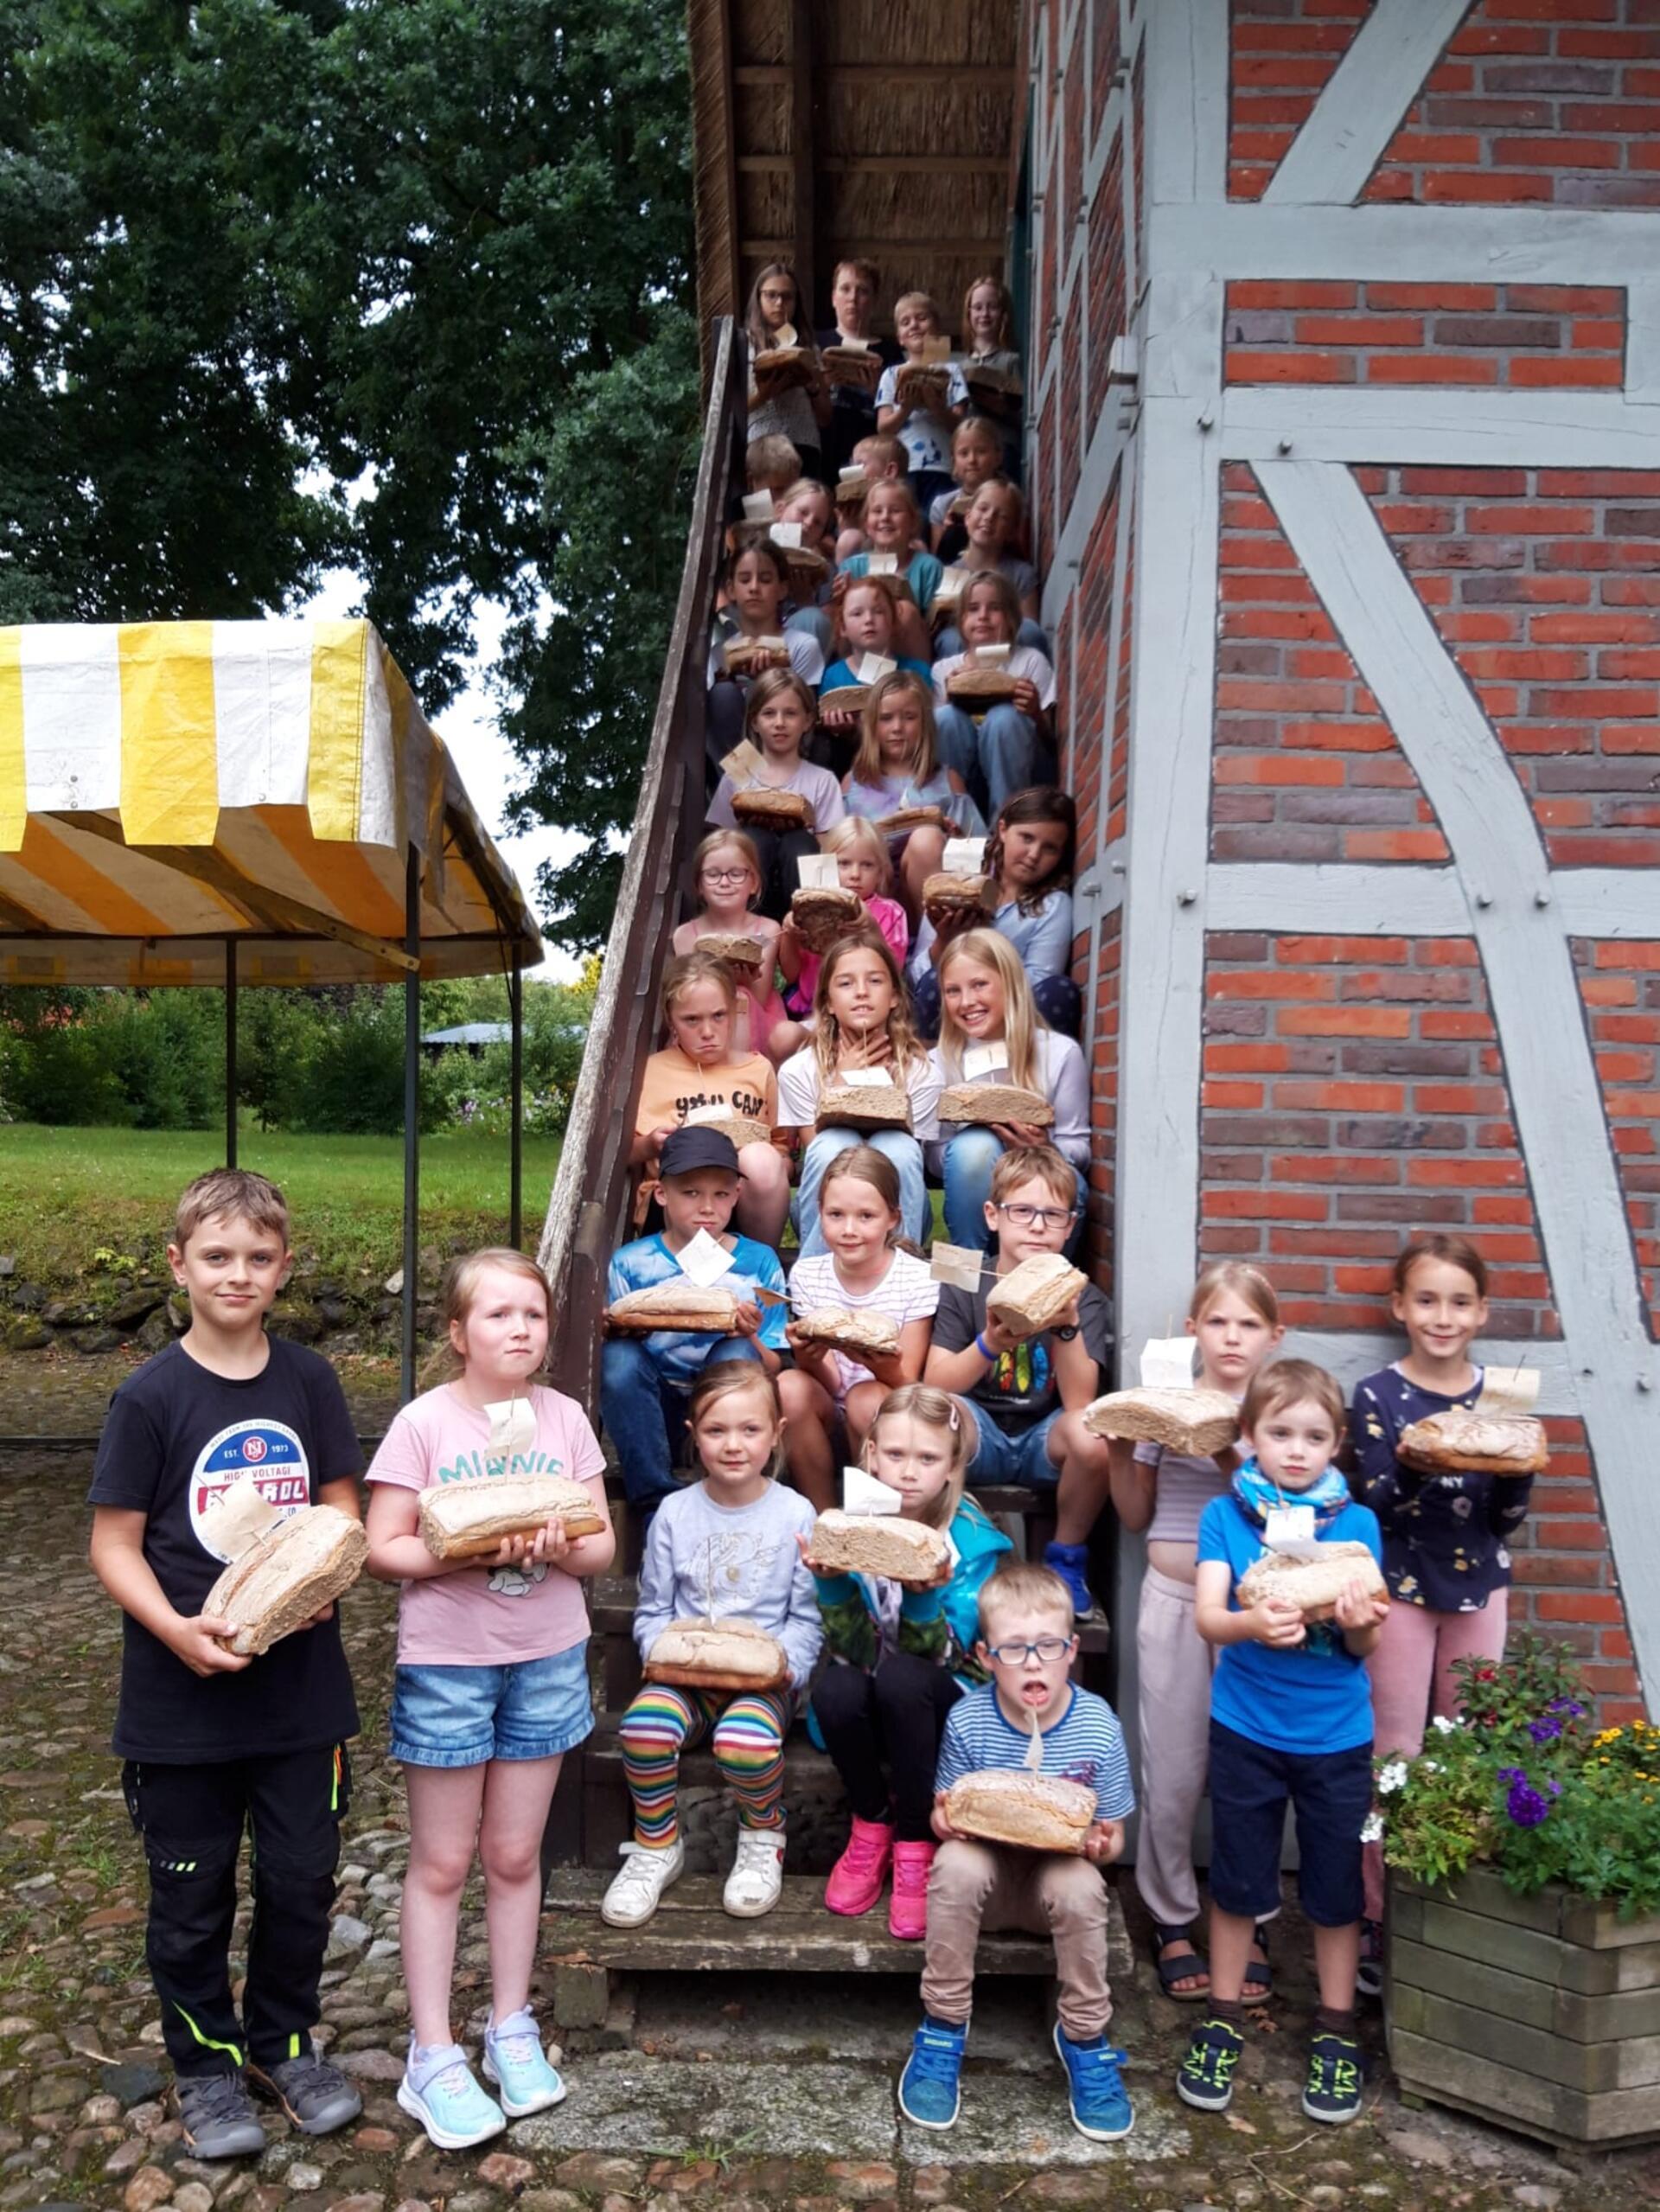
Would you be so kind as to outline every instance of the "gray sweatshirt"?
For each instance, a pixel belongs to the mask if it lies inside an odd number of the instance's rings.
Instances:
[[[727,1508],[714,1502],[701,1481],[666,1499],[652,1520],[639,1580],[633,1635],[642,1658],[662,1630],[678,1618],[741,1616],[778,1641],[788,1655],[794,1689],[804,1689],[821,1646],[821,1625],[814,1579],[802,1561],[794,1538],[810,1533],[816,1514],[801,1494],[775,1482],[751,1505]]]

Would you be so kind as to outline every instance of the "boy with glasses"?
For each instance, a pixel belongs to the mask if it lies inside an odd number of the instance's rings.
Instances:
[[[1067,2073],[1072,2122],[1090,2140],[1115,2141],[1131,2132],[1134,2114],[1118,2074],[1123,2054],[1109,2047],[1106,2032],[1113,2011],[1108,1979],[1107,1898],[1100,1868],[1120,1857],[1134,1797],[1120,1723],[1107,1702],[1068,1678],[1078,1646],[1067,1585],[1045,1568],[1008,1563],[982,1585],[976,1658],[992,1678],[961,1698],[947,1717],[935,1779],[935,1832],[942,1842],[930,1870],[922,1992],[924,2011],[897,2092],[901,2113],[919,2126],[944,2130],[955,2124],[980,1929],[1016,1929],[1053,1935],[1059,2013],[1052,2040]],[[947,1816],[946,1793],[967,1774],[1031,1767],[1034,1738],[1041,1746],[1041,1772],[1092,1789],[1096,1805],[1082,1856],[987,1843],[960,1834]]]
[[[1061,1253],[1076,1222],[1077,1180],[1070,1164],[1050,1145],[1006,1150],[993,1167],[985,1218],[997,1246],[974,1292],[942,1284],[924,1380],[965,1397],[974,1419],[978,1443],[967,1475],[970,1487],[1011,1482],[1057,1489],[1057,1536],[1045,1548],[1044,1563],[1061,1577],[1080,1616],[1095,1605],[1087,1581],[1088,1539],[1108,1475],[1108,1446],[1083,1426],[1083,1411],[1100,1393],[1112,1328],[1111,1302],[1093,1283],[1085,1285],[1076,1303],[1044,1333],[1019,1339],[987,1314],[987,1295],[998,1280],[1033,1254]]]

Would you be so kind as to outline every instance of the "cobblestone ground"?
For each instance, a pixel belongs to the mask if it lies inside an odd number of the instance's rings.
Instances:
[[[1293,1959],[1306,1946],[1288,1911],[1274,2028],[1255,2035],[1231,2114],[1221,2120],[1187,2113],[1167,2086],[1191,2014],[1142,1985],[1123,1993],[1115,2032],[1129,2053],[1138,2129],[1122,2148],[1092,2147],[1069,2128],[1036,1986],[992,1987],[976,2017],[962,2122],[954,2134],[928,2135],[896,2123],[891,2086],[913,2023],[914,1991],[888,1978],[648,1977],[613,2024],[564,2053],[568,2101],[481,2151],[451,2157],[432,2151],[393,2102],[406,2026],[395,1925],[406,1843],[400,1780],[381,1755],[391,1660],[392,1598],[366,1585],[348,1600],[346,1629],[365,1722],[324,1994],[322,2039],[362,2087],[366,2110],[356,2129],[321,2143],[290,2135],[277,2119],[261,2160],[210,2167],[187,2156],[172,2109],[143,1950],[144,1882],[106,1748],[118,1657],[119,1624],[86,1569],[86,1452],[0,1453],[0,2207],[116,2208],[129,2212],[661,2212],[719,2203],[729,2212],[836,2212],[840,2206],[1133,2206],[1140,2212],[1318,2208],[1638,2207],[1660,2201],[1660,2151],[1625,2151],[1568,2167],[1536,2145],[1447,2116],[1403,2111],[1380,2069],[1363,2119],[1339,2135],[1310,2127],[1299,2111],[1299,2055],[1312,1992]],[[118,1365],[0,1361],[0,1435],[93,1429]],[[481,1899],[470,1892],[461,1940],[458,2011],[476,2043],[487,1991]],[[383,1370],[349,1378],[361,1425],[379,1427],[392,1395]]]

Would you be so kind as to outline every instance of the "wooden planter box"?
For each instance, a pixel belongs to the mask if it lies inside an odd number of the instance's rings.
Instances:
[[[1405,2102],[1431,2101],[1471,2113],[1559,2145],[1622,2143],[1660,2135],[1660,1918],[1620,1922],[1612,1907],[1587,1903],[1554,1886],[1528,1898],[1515,1896],[1490,1870],[1472,1869],[1450,1889],[1427,1889],[1391,1871],[1385,2004],[1390,2057]]]

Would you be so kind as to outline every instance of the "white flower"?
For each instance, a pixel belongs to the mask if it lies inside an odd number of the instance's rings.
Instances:
[[[1426,1757],[1420,1760],[1419,1763],[1420,1770],[1422,1774],[1432,1774],[1440,1770],[1437,1762]]]
[[[1360,1841],[1367,1844],[1381,1842],[1384,1834],[1384,1824],[1382,1813],[1375,1810],[1368,1814],[1360,1833]]]
[[[1450,1734],[1463,1726],[1462,1718],[1453,1718],[1444,1716],[1435,1716],[1431,1723],[1437,1733],[1443,1735]]]
[[[1397,1760],[1387,1763],[1379,1772],[1376,1783],[1377,1792],[1383,1795],[1391,1794],[1405,1787],[1408,1779],[1408,1766],[1404,1761]]]

